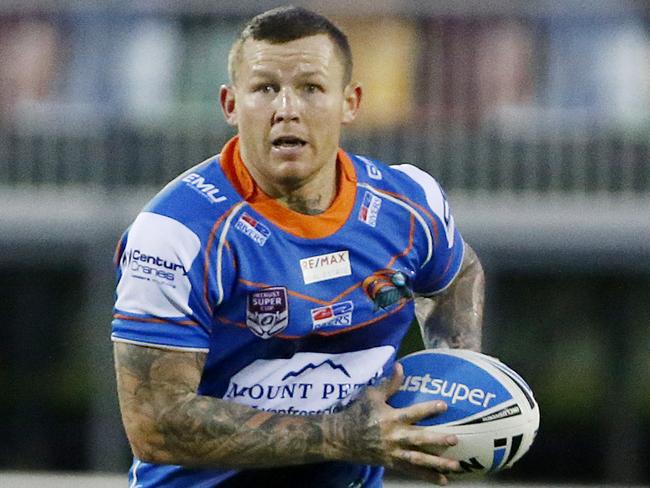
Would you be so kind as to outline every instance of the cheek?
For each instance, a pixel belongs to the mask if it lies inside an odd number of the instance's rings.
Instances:
[[[237,129],[239,137],[246,146],[249,153],[253,151],[257,153],[264,150],[270,128],[270,115],[268,118],[263,110],[257,109],[253,106],[240,106],[240,110],[238,114]]]
[[[255,124],[261,121],[266,121],[270,118],[270,114],[268,104],[261,103],[254,98],[247,98],[242,101],[239,106],[238,115],[239,120],[248,124]]]
[[[309,116],[312,122],[312,126],[317,127],[320,133],[338,134],[340,131],[340,126],[342,122],[342,113],[340,104],[330,102],[316,105],[315,104],[309,112]]]

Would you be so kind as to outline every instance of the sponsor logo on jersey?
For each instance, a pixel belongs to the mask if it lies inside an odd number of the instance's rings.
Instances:
[[[318,369],[325,366],[329,367],[333,371],[339,371],[349,378],[351,377],[350,374],[345,367],[341,364],[334,361],[330,359],[327,359],[317,364],[311,362],[296,371],[290,371],[283,376],[282,379],[283,381],[293,377],[300,377],[303,373]]]
[[[365,157],[359,156],[360,159],[364,162],[368,176],[372,179],[377,180],[382,180],[382,173],[374,163]]]
[[[193,264],[201,249],[201,242],[198,236],[186,226],[178,221],[164,215],[143,211],[137,216],[128,233],[124,252],[119,255],[119,264],[121,275],[117,284],[115,309],[128,314],[170,318],[181,321],[191,317],[195,314],[190,305],[190,298],[192,287],[189,277]]]
[[[375,383],[382,377],[384,366],[394,353],[392,346],[381,346],[370,349],[337,354],[327,353],[299,352],[288,358],[278,359],[257,359],[231,377],[224,398],[239,403],[270,412],[299,415],[336,412],[354,398],[355,394],[367,385]]]
[[[377,217],[381,206],[382,200],[378,197],[370,192],[366,191],[364,195],[361,207],[359,213],[359,220],[371,226],[371,227],[375,227],[377,222]]]
[[[121,265],[124,272],[128,272],[135,278],[150,281],[154,281],[165,284],[169,284],[175,281],[176,274],[179,273],[183,276],[187,275],[187,271],[183,265],[172,260],[165,259],[154,255],[148,254],[139,249],[136,248],[132,249],[127,249],[122,256],[121,261]]]
[[[283,331],[288,326],[288,308],[287,291],[285,287],[270,287],[250,293],[247,298],[246,323],[250,330],[259,337],[267,339]]]
[[[375,311],[388,308],[394,304],[406,300],[411,299],[413,295],[406,274],[400,271],[396,271],[391,269],[385,269],[374,273],[365,279],[362,284],[362,288],[367,296],[372,300],[375,306]]]
[[[341,327],[350,326],[352,322],[352,314],[354,306],[352,301],[343,301],[327,306],[311,309],[311,316],[314,329],[319,329],[325,327]]]
[[[351,267],[349,255],[349,251],[345,250],[306,258],[300,260],[300,264],[305,284],[309,284],[351,275]]]
[[[270,230],[262,223],[246,213],[243,213],[239,218],[235,224],[235,228],[243,233],[259,245],[263,246],[271,234]]]
[[[224,196],[217,196],[221,191],[214,184],[206,183],[205,178],[197,173],[191,173],[182,179],[182,180],[186,185],[207,199],[212,203],[219,203],[228,199]]]

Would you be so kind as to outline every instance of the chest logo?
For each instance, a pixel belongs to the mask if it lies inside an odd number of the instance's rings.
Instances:
[[[287,291],[285,287],[270,287],[250,293],[247,298],[246,323],[250,330],[259,337],[267,339],[283,331],[288,326],[288,308]]]
[[[382,180],[382,174],[378,167],[371,161],[365,157],[359,156],[359,158],[365,163],[367,173],[369,177],[375,180]]]
[[[344,327],[352,325],[352,314],[354,307],[352,301],[345,301],[322,307],[311,309],[311,316],[314,329],[319,329],[325,327]]]
[[[224,196],[218,196],[220,190],[214,184],[206,183],[205,178],[197,173],[191,173],[182,179],[182,180],[186,185],[206,198],[212,203],[219,203],[228,199]]]
[[[372,274],[363,281],[362,287],[365,293],[373,302],[375,306],[375,311],[388,308],[392,305],[401,301],[410,299],[413,295],[409,285],[407,276],[403,272],[390,269],[383,269]]]
[[[359,213],[359,220],[373,227],[377,226],[376,225],[378,216],[382,201],[380,198],[367,191],[366,191],[364,195],[361,207]]]
[[[259,245],[263,246],[271,234],[270,230],[262,223],[248,214],[244,212],[239,218],[235,224],[235,228],[250,238]]]
[[[349,251],[345,250],[306,258],[300,260],[300,264],[305,284],[309,284],[351,275],[351,267],[349,255]]]

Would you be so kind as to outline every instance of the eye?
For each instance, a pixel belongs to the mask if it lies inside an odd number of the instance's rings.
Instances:
[[[319,85],[314,83],[309,83],[304,86],[304,90],[308,93],[311,94],[319,92],[322,92],[323,90],[322,86]]]
[[[277,87],[274,85],[270,83],[261,83],[259,84],[254,86],[254,91],[266,94],[273,93],[277,92]]]

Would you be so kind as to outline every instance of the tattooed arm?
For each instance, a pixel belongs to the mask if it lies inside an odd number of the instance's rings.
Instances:
[[[458,463],[426,452],[436,452],[456,442],[455,437],[433,434],[412,424],[423,418],[442,412],[445,407],[437,402],[424,403],[397,410],[386,404],[386,399],[399,388],[403,379],[400,367],[396,369],[391,379],[374,388],[369,388],[347,409],[335,414],[300,416],[274,414],[220,399],[196,394],[206,355],[202,353],[171,351],[116,342],[114,348],[119,398],[124,426],[134,453],[140,460],[157,463],[233,468],[272,467],[331,460],[339,460],[387,466],[436,483],[444,483],[446,479],[442,473],[460,469]]]
[[[446,347],[471,349],[477,351],[481,351],[481,333],[483,313],[485,279],[483,269],[477,255],[469,245],[465,244],[464,256],[460,272],[451,285],[443,292],[431,298],[417,297],[415,301],[416,314],[422,333],[424,343],[427,348]]]

